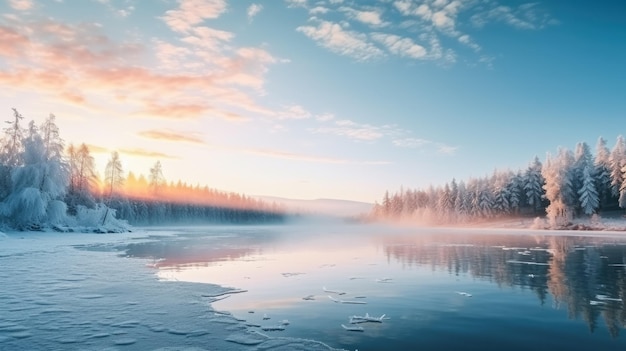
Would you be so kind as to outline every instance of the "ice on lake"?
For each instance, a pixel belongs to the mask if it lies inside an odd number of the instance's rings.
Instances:
[[[400,229],[360,226],[324,227],[216,227],[156,228],[134,233],[108,235],[57,233],[10,233],[0,241],[0,349],[48,350],[52,349],[195,350],[327,350],[331,347],[349,350],[406,349],[447,349],[484,350],[486,345],[495,349],[528,350],[539,344],[558,350],[595,349],[625,349],[626,341],[623,336],[624,314],[626,241],[618,237],[555,236],[534,232],[518,234],[436,229]],[[353,334],[341,326],[363,329]]]

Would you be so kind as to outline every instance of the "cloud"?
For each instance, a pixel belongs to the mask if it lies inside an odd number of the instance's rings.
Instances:
[[[537,3],[526,3],[514,8],[507,6],[496,6],[487,11],[478,13],[472,16],[471,20],[474,25],[478,27],[483,27],[491,21],[498,22],[503,22],[518,29],[535,30],[545,28],[546,26],[558,23],[558,21],[554,20],[550,15],[538,7]]]
[[[323,113],[325,114],[318,115],[314,118],[318,121],[321,122],[325,122],[333,120],[335,117],[333,114],[329,113]]]
[[[362,161],[352,160],[330,157],[307,155],[276,150],[262,149],[237,149],[238,151],[259,156],[284,159],[299,161],[319,163],[338,164],[350,164],[373,165],[382,165],[389,164],[392,162],[386,161]]]
[[[108,148],[92,144],[86,144],[90,153],[108,153],[112,152]]]
[[[155,158],[174,159],[178,159],[179,157],[167,154],[160,152],[148,150],[140,148],[133,148],[129,149],[120,149],[119,152],[129,156],[143,157],[150,158]]]
[[[352,7],[345,6],[343,1],[317,1],[315,7],[309,10],[313,24],[298,26],[297,30],[303,33],[323,47],[337,54],[354,58],[360,61],[365,61],[391,54],[411,59],[435,60],[438,64],[448,65],[455,63],[458,57],[457,48],[470,48],[474,53],[475,63],[483,63],[483,49],[479,42],[464,30],[469,22],[479,27],[491,22],[503,21],[519,28],[540,28],[555,21],[542,11],[537,3],[523,4],[515,8],[499,5],[500,0],[388,0],[378,2],[378,7],[367,6],[355,7],[358,2],[351,2]],[[288,0],[289,7],[295,6],[308,8],[306,1]],[[395,16],[400,15],[399,21],[385,22],[382,15],[386,13]],[[344,13],[348,20],[342,22],[331,16],[339,12]],[[387,33],[369,30],[354,23],[377,29],[385,26]],[[471,65],[471,60],[462,60]]]
[[[469,35],[465,34],[458,37],[458,41],[471,48],[475,51],[477,52],[481,50],[481,47],[473,41]]]
[[[339,10],[346,13],[348,16],[350,18],[373,27],[382,27],[388,24],[381,19],[382,13],[381,9],[367,10],[358,10],[348,7],[340,7]]]
[[[400,139],[394,139],[392,142],[393,145],[402,148],[415,149],[419,149],[427,151],[429,150],[432,152],[436,151],[438,153],[444,154],[451,155],[455,154],[458,149],[458,147],[447,145],[447,144],[419,138],[404,138]]]
[[[330,11],[329,8],[321,6],[317,6],[313,8],[312,7],[309,11],[309,14],[314,15],[325,14],[329,12]]]
[[[307,7],[307,0],[285,0],[285,1],[290,8],[301,7]]]
[[[362,141],[374,141],[390,135],[394,135],[400,133],[401,131],[393,126],[386,125],[382,126],[375,126],[368,124],[362,124],[349,120],[334,120],[331,126],[325,126],[311,129],[309,130],[315,134],[327,134],[346,137],[353,140]]]
[[[133,110],[130,115],[150,115],[167,118],[187,118],[218,117],[233,121],[247,121],[246,113],[261,116],[278,117],[280,113],[257,103],[255,97],[262,95],[268,66],[281,61],[262,48],[237,47],[229,43],[233,33],[202,26],[188,26],[185,33],[179,33],[179,41],[167,42],[161,39],[153,39],[150,45],[132,41],[118,41],[108,37],[100,25],[87,23],[60,22],[50,19],[29,19],[25,14],[0,17],[0,54],[3,58],[3,64],[0,68],[0,88],[39,94],[66,103],[82,106],[94,111],[111,112],[119,101]],[[219,1],[180,1],[181,8],[188,10],[190,3],[200,7],[199,13],[204,17],[216,15],[220,12]],[[143,66],[154,59],[159,63],[156,67]],[[202,9],[201,3],[212,5]],[[188,23],[194,23],[193,17]]]
[[[33,8],[34,6],[34,1],[32,0],[9,0],[9,4],[14,10],[23,11],[29,10]]]
[[[145,138],[165,141],[180,142],[186,142],[196,144],[206,144],[205,142],[199,133],[191,132],[179,132],[168,130],[147,130],[137,133],[141,136]]]
[[[322,20],[315,26],[303,26],[297,27],[297,30],[315,41],[321,46],[341,55],[349,56],[358,60],[364,61],[385,55],[382,51],[374,45],[368,41],[367,35],[354,31],[344,30],[339,24]]]
[[[415,43],[409,38],[403,38],[399,36],[391,34],[378,33],[374,33],[370,36],[375,40],[385,45],[391,53],[399,56],[403,56],[415,59],[420,59],[427,58],[427,53],[426,49],[422,46]]]
[[[179,8],[167,11],[162,18],[165,23],[174,31],[184,33],[189,31],[194,26],[206,19],[214,19],[219,17],[222,13],[226,11],[226,0],[178,0]]]
[[[420,148],[427,145],[432,144],[432,141],[423,139],[415,138],[405,138],[403,139],[397,139],[392,141],[393,145],[404,148]]]
[[[249,21],[252,21],[254,17],[260,13],[262,11],[263,7],[262,5],[258,4],[252,4],[248,7],[247,12],[247,16]]]
[[[455,154],[458,149],[458,147],[451,146],[444,144],[438,144],[438,152],[441,153],[451,155]]]
[[[183,119],[187,119],[196,118],[205,115],[210,109],[210,107],[205,105],[199,104],[159,104],[150,102],[146,108],[135,113],[151,116],[157,116],[166,118]]]
[[[283,110],[279,115],[279,119],[307,119],[311,117],[311,113],[299,105],[291,105],[289,106],[285,106]]]

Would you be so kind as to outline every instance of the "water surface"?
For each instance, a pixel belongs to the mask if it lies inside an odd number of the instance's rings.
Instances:
[[[212,304],[216,309],[230,312],[236,317],[249,323],[252,330],[283,325],[284,331],[263,331],[275,336],[290,336],[319,340],[332,346],[355,350],[405,349],[520,350],[538,349],[577,350],[626,350],[626,337],[622,336],[626,315],[623,300],[626,296],[626,241],[618,236],[590,236],[556,235],[534,231],[512,233],[489,230],[399,229],[360,226],[320,227],[183,228],[175,237],[157,238],[153,242],[130,244],[125,251],[125,255],[151,258],[161,280],[214,283],[246,291],[230,295]],[[350,324],[349,316],[386,316],[382,323]],[[342,324],[349,327],[362,326],[362,332],[344,330]]]

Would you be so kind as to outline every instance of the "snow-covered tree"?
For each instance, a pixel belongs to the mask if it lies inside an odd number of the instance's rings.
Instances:
[[[595,186],[596,182],[592,176],[592,165],[588,165],[583,169],[582,176],[582,185],[578,192],[580,203],[582,213],[589,215],[593,214],[599,206],[599,197]]]
[[[507,187],[509,195],[509,202],[510,208],[513,213],[518,213],[522,200],[522,189],[523,177],[520,171],[511,177],[509,183],[508,181]]]
[[[13,119],[5,122],[10,126],[4,129],[5,135],[2,144],[2,149],[0,154],[2,157],[2,163],[11,168],[16,167],[22,164],[22,158],[24,151],[23,141],[25,132],[21,124],[23,117],[14,107],[13,110]]]
[[[162,171],[162,167],[160,161],[157,161],[154,166],[150,170],[149,180],[149,184],[153,194],[156,195],[160,192],[161,187],[165,184],[165,180]]]
[[[124,183],[124,178],[122,165],[117,151],[114,151],[111,155],[111,157],[107,163],[105,171],[105,194],[110,198],[119,190]]]
[[[560,147],[557,157],[554,158],[548,153],[542,172],[545,182],[544,188],[546,192],[545,194],[549,204],[546,210],[547,215],[550,222],[553,227],[557,227],[563,225],[571,220],[573,214],[575,199],[572,186],[572,176],[573,154],[568,150]]]
[[[70,214],[75,215],[77,206],[81,205],[90,208],[94,208],[96,204],[93,195],[95,191],[97,180],[97,175],[95,169],[95,163],[94,159],[91,155],[88,147],[83,143],[77,148],[72,145],[68,147],[67,152],[70,176],[68,192],[66,196],[66,201]]]
[[[609,162],[611,183],[611,190],[612,196],[619,197],[620,189],[624,181],[622,169],[626,164],[626,143],[623,137],[620,134],[617,138],[616,143],[614,147],[611,151],[609,158]]]
[[[600,206],[606,203],[611,195],[611,179],[610,154],[606,140],[600,137],[597,142],[594,163],[594,178],[596,181],[596,187],[600,200]]]
[[[535,212],[541,208],[542,204],[542,198],[544,194],[543,187],[545,183],[544,176],[542,175],[542,171],[543,167],[537,156],[535,156],[534,160],[527,169],[525,175],[525,182],[524,187],[527,203]]]
[[[574,198],[573,205],[578,214],[581,212],[582,208],[578,194],[583,185],[584,175],[583,175],[585,167],[593,170],[593,157],[588,144],[584,142],[579,142],[576,146],[573,163],[571,167],[571,174],[570,174],[573,192],[575,193]],[[590,172],[589,177],[593,177],[594,173]]]
[[[496,214],[506,214],[510,212],[511,208],[510,200],[511,194],[510,194],[508,185],[510,181],[511,176],[509,172],[501,172],[495,171],[491,179],[491,184],[494,202],[493,204],[493,208]]]
[[[21,157],[23,165],[13,168],[11,175],[12,184],[11,191],[4,204],[5,213],[10,219],[14,226],[21,229],[38,227],[48,224],[58,224],[65,221],[66,207],[62,199],[66,192],[68,179],[67,166],[59,153],[48,152],[46,145],[33,121],[30,121],[27,135],[23,142],[24,151]],[[49,148],[57,148],[59,143],[62,150],[62,142],[59,137],[58,140],[50,141]]]

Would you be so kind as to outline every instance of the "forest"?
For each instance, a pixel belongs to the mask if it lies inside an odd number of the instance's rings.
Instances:
[[[191,186],[180,181],[176,183],[166,181],[160,160],[149,171],[148,177],[124,171],[122,162],[117,152],[112,153],[101,178],[98,173],[88,146],[84,143],[78,146],[71,144],[66,148],[53,114],[49,115],[40,126],[32,120],[24,127],[24,118],[16,109],[12,109],[13,114],[0,141],[0,227],[21,230],[41,230],[48,227],[57,230],[72,230],[77,229],[112,232],[128,230],[128,224],[143,225],[174,223],[271,223],[283,221],[285,215],[282,208],[241,194],[220,191],[204,186]]]
[[[518,216],[536,217],[533,226],[539,229],[556,229],[569,227],[573,218],[588,217],[592,221],[599,219],[599,214],[626,208],[626,142],[622,136],[618,136],[614,147],[609,151],[606,140],[600,137],[597,142],[594,155],[586,142],[577,143],[574,151],[562,147],[554,154],[548,153],[543,163],[536,156],[527,168],[515,171],[507,170],[495,170],[492,175],[463,181],[452,180],[440,186],[431,186],[426,189],[401,189],[392,195],[387,191],[380,203],[376,203],[369,217],[375,220],[404,220],[430,224],[472,223],[471,222]]]

